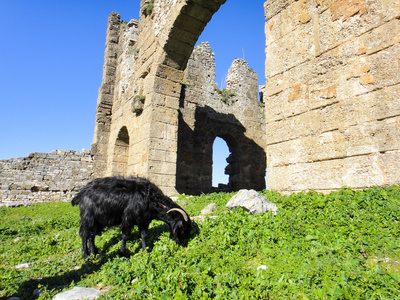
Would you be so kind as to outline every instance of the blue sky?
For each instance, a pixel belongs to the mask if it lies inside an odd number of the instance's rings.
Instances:
[[[120,14],[122,20],[138,19],[140,0],[101,1],[49,0],[0,0],[0,136],[0,159],[25,156],[33,152],[50,152],[57,149],[80,150],[84,148],[89,149],[93,138],[95,113],[98,90],[101,84],[107,22],[107,18],[110,12],[114,11]],[[265,48],[263,0],[228,0],[213,17],[200,37],[198,43],[208,41],[215,55],[216,63],[216,82],[221,85],[233,60],[237,58],[244,58],[259,75],[259,84],[265,84],[264,68]],[[219,169],[218,182],[226,182],[227,177],[221,178],[228,153],[226,145],[217,142],[214,152],[217,156],[215,160],[215,169]]]

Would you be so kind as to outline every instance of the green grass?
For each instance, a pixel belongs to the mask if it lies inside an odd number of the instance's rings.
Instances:
[[[213,201],[218,207],[217,220],[207,219],[193,230],[193,236],[186,246],[177,245],[170,239],[167,228],[162,222],[154,221],[151,225],[148,242],[150,252],[142,253],[136,227],[127,246],[131,253],[129,258],[119,257],[120,234],[117,228],[108,229],[96,241],[101,253],[85,262],[81,257],[81,244],[79,236],[79,210],[68,203],[47,203],[26,207],[0,209],[0,298],[15,296],[25,299],[35,299],[33,293],[36,288],[43,292],[38,299],[49,299],[57,293],[77,286],[94,287],[103,289],[102,299],[392,299],[399,298],[400,280],[400,226],[400,186],[385,188],[372,188],[360,191],[347,188],[325,195],[313,192],[283,196],[276,192],[268,191],[260,192],[279,207],[277,215],[270,214],[251,215],[239,209],[226,211],[224,206],[234,193],[222,193],[191,197],[180,195],[178,200],[191,216],[199,215],[202,208]],[[15,269],[15,265],[30,262],[30,269]],[[259,265],[265,265],[267,270],[256,270]]]

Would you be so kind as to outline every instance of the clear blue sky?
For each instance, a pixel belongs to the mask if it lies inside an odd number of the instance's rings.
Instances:
[[[59,0],[0,0],[0,135],[0,159],[25,156],[33,152],[50,152],[57,149],[81,150],[83,148],[90,149],[94,131],[95,112],[98,90],[101,84],[107,22],[107,18],[110,12],[114,11],[120,14],[122,20],[138,19],[140,0],[93,1]],[[250,67],[258,73],[260,85],[265,83],[264,69],[265,47],[263,0],[227,0],[206,27],[198,42],[208,41],[215,55],[216,63],[216,81],[220,86],[234,58],[243,58],[247,60]],[[213,151],[220,156],[214,161],[222,162],[224,166],[215,165],[216,169],[224,168],[227,155],[226,145],[221,144]],[[224,178],[216,180],[223,183]]]

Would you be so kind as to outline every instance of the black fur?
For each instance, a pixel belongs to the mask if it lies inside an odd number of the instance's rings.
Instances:
[[[118,176],[115,177],[97,178],[88,183],[71,201],[72,205],[79,205],[80,211],[80,235],[82,239],[82,249],[84,258],[97,252],[94,239],[96,235],[101,235],[102,230],[106,227],[119,225],[122,233],[122,242],[120,250],[121,254],[125,254],[127,240],[130,236],[133,226],[137,225],[139,229],[141,237],[143,251],[145,251],[146,245],[146,237],[149,225],[153,219],[162,220],[168,224],[170,231],[170,238],[179,244],[189,237],[191,228],[191,222],[189,217],[185,211],[188,221],[184,221],[184,217],[180,212],[174,211],[167,213],[170,209],[174,208],[183,209],[163,193],[156,185],[145,179],[137,177],[132,177],[126,178]]]

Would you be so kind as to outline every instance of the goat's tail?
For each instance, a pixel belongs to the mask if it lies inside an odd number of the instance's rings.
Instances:
[[[78,193],[71,201],[72,206],[79,205],[81,198],[81,193]]]

